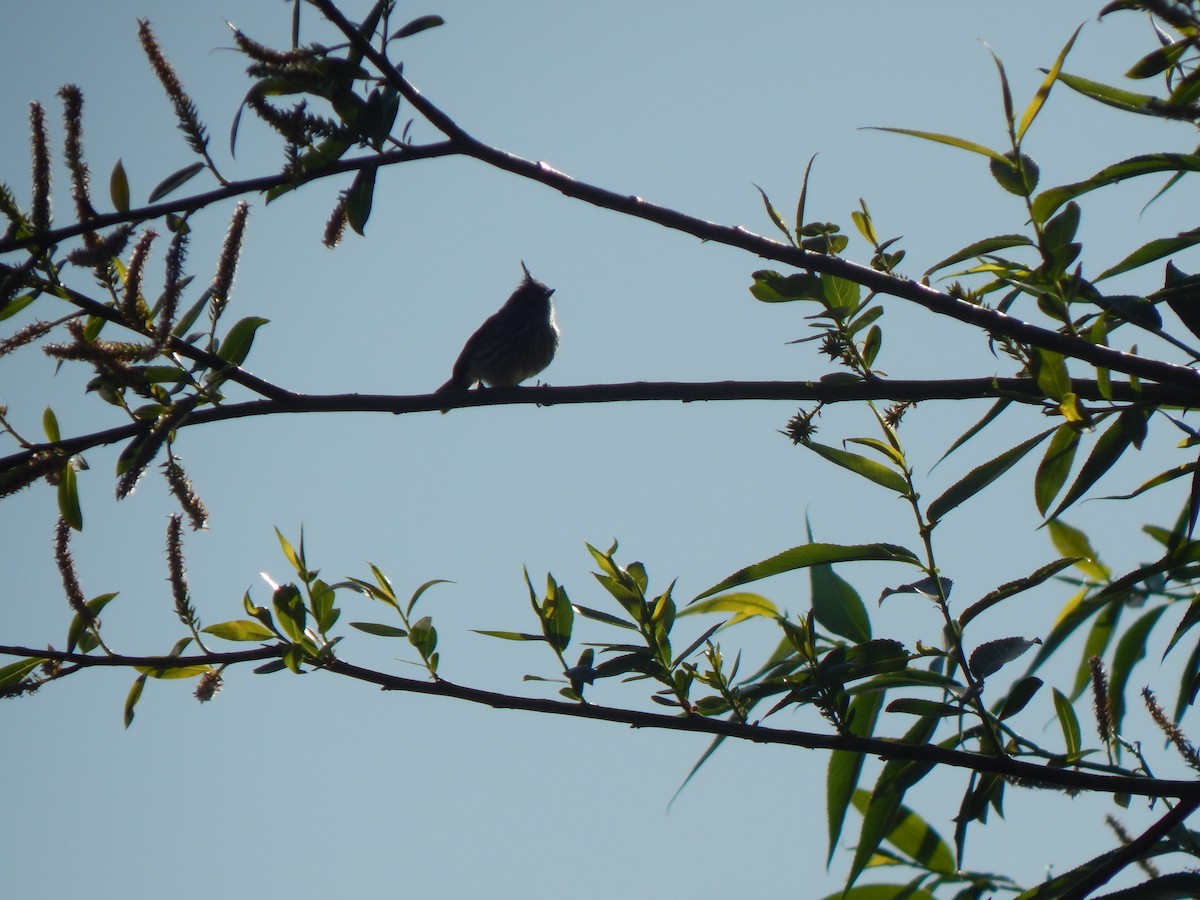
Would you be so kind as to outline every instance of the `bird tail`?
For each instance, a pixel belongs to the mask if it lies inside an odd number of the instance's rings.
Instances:
[[[465,390],[469,388],[470,384],[465,384],[453,377],[436,390],[435,393],[440,393]],[[444,415],[450,410],[443,408],[440,412]]]

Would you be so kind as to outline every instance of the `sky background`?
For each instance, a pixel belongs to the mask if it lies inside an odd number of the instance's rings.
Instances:
[[[91,671],[4,705],[0,872],[11,896],[44,897],[400,897],[820,896],[840,886],[851,850],[825,871],[824,753],[727,744],[667,809],[706,740],[389,693],[327,675],[257,677],[240,667],[213,704],[196,705],[189,682],[149,683],[130,731],[120,721],[130,673]],[[911,3],[479,3],[431,1],[397,15],[441,14],[448,24],[395,47],[412,82],[479,139],[604,187],[772,236],[755,183],[790,217],[811,155],[808,218],[842,223],[865,198],[885,239],[901,235],[910,277],[975,239],[1024,229],[1021,201],[997,188],[980,157],[863,127],[896,126],[948,132],[1004,149],[1003,117],[990,47],[1004,60],[1020,109],[1077,25],[1087,21],[1066,70],[1113,83],[1153,42],[1146,22],[1128,14],[1097,23],[1092,2]],[[804,542],[806,516],[819,541],[919,543],[905,505],[781,437],[794,403],[751,402],[490,408],[415,415],[278,416],[185,430],[178,450],[212,517],[210,530],[185,536],[192,596],[205,625],[242,617],[241,595],[269,602],[263,571],[279,582],[290,577],[272,528],[306,540],[309,560],[330,582],[380,566],[405,595],[430,578],[449,578],[421,601],[439,629],[443,676],[458,683],[541,696],[557,689],[520,676],[557,674],[547,648],[494,641],[469,629],[533,630],[521,566],[540,584],[549,570],[580,604],[606,607],[584,544],[620,541],[620,561],[643,560],[657,590],[678,577],[677,598],[688,599],[742,566]],[[252,210],[229,317],[266,316],[246,368],[293,391],[419,394],[440,386],[465,339],[514,289],[522,261],[555,291],[563,341],[543,380],[556,385],[654,380],[817,379],[831,368],[803,338],[808,307],[760,304],[746,291],[760,259],[595,208],[470,160],[444,159],[381,169],[368,231],[332,252],[320,245],[325,218],[346,180],[331,179]],[[214,156],[231,179],[271,173],[282,159],[278,140],[248,115],[231,161],[227,131],[248,84],[224,19],[266,44],[288,43],[290,6],[242,0],[209,3],[48,1],[4,10],[9,75],[0,86],[0,179],[28,201],[28,101],[45,104],[60,158],[59,85],[80,84],[97,206],[118,157],[129,174],[135,205],[167,174],[193,161],[136,40],[136,17],[146,16],[210,129]],[[99,449],[81,479],[86,529],[72,544],[85,593],[122,592],[102,617],[110,647],[124,653],[165,653],[180,634],[165,580],[163,529],[174,504],[152,472],[126,502],[111,499],[117,448]],[[1009,789],[1004,819],[973,832],[965,864],[1035,882],[1112,846],[1101,817],[1114,810],[1136,831],[1160,812]],[[939,563],[955,585],[957,608],[1057,557],[1035,513],[1029,460],[937,532]],[[0,504],[0,644],[62,646],[70,616],[53,562],[54,493],[40,484]],[[1130,119],[1057,88],[1027,142],[1046,186],[1078,180],[1133,153],[1192,148],[1186,126]],[[897,379],[1011,374],[972,330],[886,297],[881,368]],[[989,404],[926,404],[907,417],[901,433],[927,498],[1048,423],[1034,411],[1015,411],[930,474],[931,465]],[[1093,273],[1150,239],[1194,226],[1195,191],[1187,182],[1141,215],[1157,184],[1143,181],[1083,200],[1084,269]],[[15,428],[36,440],[47,403],[68,435],[119,423],[117,415],[82,394],[87,377],[30,349],[0,361],[0,397]],[[1173,521],[1176,497],[1150,495],[1128,504],[1086,503],[1069,515],[1118,571],[1157,555],[1135,525]],[[977,639],[1044,635],[1070,592],[1051,583],[981,617]],[[923,600],[901,595],[879,609],[875,634],[937,644],[940,618]],[[209,283],[232,203],[194,215],[189,265],[198,286]],[[1177,462],[1174,434],[1161,430],[1099,492],[1122,493]],[[410,647],[346,630],[342,658],[400,674],[417,675]],[[908,801],[950,838],[965,775],[932,777]],[[720,636],[752,668],[775,646],[772,628],[748,623]],[[868,602],[912,572],[866,563],[839,569]],[[874,434],[866,410],[846,406],[820,420],[822,441]],[[782,608],[805,610],[808,580],[801,573],[757,586]],[[1047,690],[1019,723],[1036,740],[1058,746]],[[588,696],[603,704],[645,706],[639,686],[601,683]],[[361,596],[342,594],[343,621],[392,621]],[[1160,267],[1112,284],[1131,293],[1159,286]],[[58,224],[72,218],[65,171],[55,169]],[[785,712],[774,725],[820,729],[817,715]],[[305,9],[304,39],[338,41]],[[1078,644],[1052,673],[1067,687]],[[847,257],[865,263],[871,252],[855,233]],[[682,620],[681,646],[710,623]],[[1134,718],[1129,730],[1157,748],[1157,738]],[[850,813],[841,846],[851,848],[859,821]],[[1176,356],[1142,335],[1141,352]],[[418,120],[417,142],[439,138]]]

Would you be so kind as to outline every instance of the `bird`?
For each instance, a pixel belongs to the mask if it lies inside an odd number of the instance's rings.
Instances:
[[[478,383],[490,387],[514,386],[544,370],[553,360],[557,348],[559,335],[551,299],[554,290],[533,278],[522,260],[523,280],[502,307],[485,321],[467,340],[453,367],[451,378],[438,389],[437,393],[466,390]]]

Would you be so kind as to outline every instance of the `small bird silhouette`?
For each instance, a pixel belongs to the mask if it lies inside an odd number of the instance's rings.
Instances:
[[[454,365],[451,377],[437,392],[466,390],[478,383],[491,387],[516,385],[544,370],[553,359],[557,348],[559,333],[555,320],[551,295],[555,292],[543,283],[533,278],[522,261],[525,278],[502,307],[482,324],[467,341]]]

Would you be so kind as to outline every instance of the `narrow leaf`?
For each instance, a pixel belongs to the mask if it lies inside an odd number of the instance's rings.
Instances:
[[[858,784],[864,761],[864,754],[841,750],[831,752],[826,777],[826,808],[829,843],[827,857],[827,868],[832,859],[844,824],[845,815]],[[848,714],[848,730],[857,737],[867,737],[873,733],[883,699],[883,691],[857,695],[851,702]]]
[[[1079,430],[1069,424],[1064,424],[1057,429],[1037,470],[1034,481],[1035,502],[1040,515],[1044,515],[1061,489],[1072,467],[1080,436]]]
[[[208,626],[201,630],[204,632],[229,641],[258,642],[275,639],[275,634],[258,622],[253,620],[233,620]]]
[[[904,477],[893,468],[869,458],[834,447],[824,445],[814,442],[807,442],[803,445],[826,459],[875,483],[897,492],[902,496],[908,496],[909,486]]]
[[[1035,676],[1026,676],[1018,681],[1011,689],[1005,698],[998,714],[999,720],[1005,720],[1017,714],[1027,705],[1043,684],[1043,680]]]
[[[967,608],[959,617],[959,627],[963,627],[981,613],[1005,599],[1027,590],[1040,584],[1072,565],[1080,562],[1081,557],[1066,557],[1041,567],[1029,576],[1002,585]]]
[[[1167,607],[1159,606],[1138,618],[1122,635],[1115,649],[1111,666],[1109,690],[1114,732],[1120,734],[1125,710],[1126,688],[1134,667],[1146,656],[1147,642],[1151,631]]]
[[[128,730],[135,716],[135,708],[140,699],[148,676],[144,674],[136,678],[130,688],[125,701],[123,717],[124,727]]]
[[[251,348],[255,333],[259,327],[268,323],[268,319],[257,317],[246,317],[237,322],[229,331],[220,345],[218,355],[225,361],[233,366],[240,366],[247,356]]]
[[[1009,234],[992,237],[975,242],[954,253],[930,267],[923,273],[926,277],[939,270],[966,260],[977,258],[997,251],[1019,246],[1035,246],[1034,241],[1025,235],[1015,234]]]
[[[1040,111],[1049,95],[1054,83],[1058,77],[1064,62],[1078,36],[1083,25],[1079,25],[1059,54],[1023,115],[1017,133],[1017,140],[1019,144],[1026,132]]]
[[[1016,636],[998,639],[981,644],[972,653],[969,660],[970,671],[979,679],[984,679],[1000,670],[1003,666],[1021,656],[1031,647],[1042,643],[1040,639],[1031,639]]]
[[[776,211],[764,190],[756,184],[753,186],[759,191],[769,217],[773,223],[787,238],[790,243],[794,243],[792,236],[787,226],[783,220],[780,214]]]
[[[871,129],[910,136],[954,147],[983,155],[1000,163],[1006,165],[1010,164],[1009,160],[1001,153],[971,141],[944,134],[931,132],[891,127],[875,127]]]
[[[730,620],[729,625],[754,617],[779,618],[780,612],[774,603],[761,595],[750,592],[732,592],[722,594],[690,604],[680,615],[687,615],[707,613],[733,613],[734,617]]]
[[[130,191],[128,178],[122,162],[119,158],[110,174],[110,198],[117,212],[127,213],[130,208]]]
[[[1035,220],[1043,222],[1064,204],[1085,193],[1142,175],[1166,172],[1200,172],[1200,156],[1190,154],[1160,153],[1133,157],[1102,169],[1084,181],[1048,189],[1040,193],[1033,201],[1033,212]]]
[[[1072,707],[1070,700],[1057,689],[1053,689],[1053,700],[1056,712],[1063,735],[1066,748],[1066,756],[1071,757],[1077,756],[1081,748],[1081,735],[1079,721]]]
[[[204,170],[206,166],[201,161],[189,165],[169,175],[158,184],[151,192],[148,199],[149,203],[154,203],[176,190],[200,172]]]
[[[435,15],[424,15],[412,20],[392,34],[390,39],[400,39],[411,36],[426,30],[443,25],[445,21],[441,16]]]
[[[812,565],[871,560],[897,562],[920,566],[919,558],[906,548],[897,545],[882,543],[859,545],[844,545],[816,543],[792,548],[767,559],[743,568],[698,595],[692,603],[734,587]]]
[[[1051,515],[1050,519],[1056,519],[1100,479],[1117,461],[1134,440],[1144,430],[1147,413],[1143,410],[1125,409],[1117,419],[1098,439],[1067,494]]]
[[[993,405],[983,417],[955,441],[931,468],[936,468],[943,460],[977,434],[993,421],[1013,402],[1008,399],[1000,399]]]
[[[947,513],[992,483],[1023,458],[1027,453],[1053,433],[1056,429],[1049,429],[1012,448],[974,469],[929,505],[927,512],[929,523],[936,523]]]

